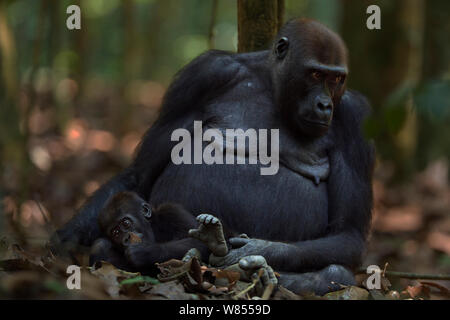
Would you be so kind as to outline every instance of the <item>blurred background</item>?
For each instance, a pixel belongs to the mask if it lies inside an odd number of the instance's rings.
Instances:
[[[237,51],[237,1],[209,0],[0,0],[0,237],[3,242],[13,241],[29,248],[42,247],[51,232],[69,220],[79,206],[104,182],[130,163],[134,149],[142,135],[155,119],[164,93],[174,74],[193,58],[209,48]],[[375,202],[372,237],[365,265],[389,263],[389,270],[434,273],[450,273],[450,192],[448,171],[450,150],[450,1],[442,0],[308,0],[285,0],[285,20],[298,16],[315,18],[339,33],[348,45],[350,56],[349,87],[360,91],[371,100],[374,112],[365,124],[365,134],[376,142],[378,154],[374,183]],[[381,30],[367,30],[366,25],[366,7],[375,3],[381,7]],[[66,7],[77,3],[81,8],[81,30],[67,30],[66,25]]]

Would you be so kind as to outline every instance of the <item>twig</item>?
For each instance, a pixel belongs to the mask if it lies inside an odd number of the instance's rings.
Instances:
[[[450,280],[450,274],[423,274],[406,272],[390,271],[384,271],[384,275],[387,277],[401,278],[410,279],[415,279],[434,280]],[[366,269],[360,269],[355,273],[360,274],[364,274],[366,273]]]
[[[237,300],[240,297],[247,293],[252,289],[254,288],[256,284],[259,279],[258,278],[255,282],[255,280],[246,288],[234,296],[233,298]]]
[[[450,280],[450,274],[421,274],[404,272],[390,271],[386,271],[385,274],[388,277],[394,277],[410,279],[418,279],[437,280]]]
[[[264,291],[264,292],[261,298],[263,300],[268,300],[270,297],[273,291],[275,286],[273,285],[275,284],[269,283]]]
[[[263,269],[260,269],[257,274],[257,276],[253,279],[251,284],[245,289],[240,292],[233,297],[233,299],[237,300],[237,299],[245,294],[250,292],[256,285],[260,279],[262,275]]]

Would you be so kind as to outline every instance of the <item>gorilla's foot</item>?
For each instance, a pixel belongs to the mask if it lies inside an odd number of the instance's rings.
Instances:
[[[321,296],[329,292],[339,290],[341,289],[341,285],[349,286],[355,284],[355,279],[353,273],[346,268],[340,265],[329,265],[329,266],[321,270],[315,272],[301,273],[281,273],[279,281],[280,285],[298,294],[315,294]]]
[[[225,256],[228,252],[228,248],[225,239],[222,225],[219,219],[209,214],[202,214],[196,217],[199,224],[198,229],[193,229],[189,230],[189,235],[192,237],[204,242],[212,253],[213,254],[220,257]]]
[[[183,257],[182,260],[183,262],[187,262],[193,258],[197,258],[197,260],[201,261],[201,254],[199,250],[195,248],[191,248]]]

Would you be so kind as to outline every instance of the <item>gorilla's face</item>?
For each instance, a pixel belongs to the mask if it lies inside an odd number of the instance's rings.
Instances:
[[[152,213],[150,205],[138,196],[131,193],[118,193],[108,204],[102,211],[99,216],[100,227],[110,240],[119,248],[123,249],[132,244],[139,243],[155,243],[154,236],[149,219]]]
[[[272,76],[276,102],[285,117],[296,129],[309,136],[320,136],[326,133],[332,122],[334,108],[339,104],[341,97],[344,93],[347,74],[346,57],[346,50],[342,41],[337,35],[322,27],[315,30],[313,37],[306,26],[304,30],[286,30],[284,35],[275,43]],[[288,34],[295,32],[294,36]]]
[[[125,248],[132,244],[141,243],[153,243],[155,242],[153,234],[150,223],[140,218],[140,213],[132,212],[127,213],[119,213],[116,217],[111,223],[108,229],[109,237],[113,243],[117,246],[121,248]]]
[[[289,106],[291,113],[292,119],[297,127],[305,134],[313,136],[320,136],[325,134],[331,125],[333,116],[334,109],[339,103],[341,97],[344,91],[343,89],[345,84],[346,74],[343,67],[329,66],[322,65],[314,61],[310,61],[302,67],[302,78],[298,81],[297,86],[302,89],[302,94],[298,95],[296,101],[292,101],[292,105]],[[295,92],[291,95],[295,95]]]

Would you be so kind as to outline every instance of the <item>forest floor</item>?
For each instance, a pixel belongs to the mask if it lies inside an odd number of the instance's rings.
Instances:
[[[81,201],[75,195],[83,192],[90,193],[108,176],[99,169],[119,167],[106,153],[95,152],[83,156],[91,157],[91,161],[67,160],[58,168],[59,172],[45,177],[38,175],[31,180],[38,190],[48,190],[50,196],[43,201],[29,199],[21,208],[22,214],[17,217],[10,216],[10,234],[1,239],[0,254],[0,298],[82,299],[258,299],[270,297],[270,299],[419,299],[450,299],[450,281],[437,279],[439,274],[450,274],[450,222],[449,209],[450,189],[446,180],[441,178],[447,169],[445,161],[438,161],[416,176],[414,182],[400,186],[388,186],[382,182],[382,176],[377,175],[374,184],[375,207],[368,253],[363,266],[376,265],[382,270],[381,290],[367,290],[365,281],[369,275],[362,268],[357,276],[358,286],[344,287],[339,291],[320,297],[312,295],[299,296],[284,288],[262,288],[258,279],[253,283],[240,281],[238,274],[209,267],[200,261],[195,260],[185,263],[174,259],[159,266],[164,275],[154,278],[120,270],[105,262],[89,267],[87,254],[76,257],[81,268],[81,290],[69,290],[65,284],[69,276],[65,270],[71,262],[55,257],[45,249],[45,244],[54,229],[52,219],[56,212],[69,208],[77,207]],[[79,163],[90,163],[89,168],[75,165]],[[399,277],[394,271],[409,273]],[[6,208],[13,205],[5,199]],[[221,285],[215,285],[216,279],[221,279]],[[83,181],[83,177],[91,177],[90,181]],[[73,165],[70,171],[64,167]],[[66,209],[69,214],[74,210]]]
[[[152,299],[156,298],[179,299],[244,299],[257,296],[266,298],[269,292],[255,292],[256,284],[242,282],[233,275],[203,266],[197,261],[188,264],[172,261],[166,266],[168,274],[174,274],[174,281],[164,281],[121,271],[108,264],[88,266],[86,256],[78,258],[82,274],[82,290],[68,290],[66,286],[67,275],[66,271],[67,261],[49,255],[44,248],[50,234],[69,220],[76,210],[102,183],[121,170],[131,161],[134,149],[148,126],[155,118],[165,88],[153,82],[140,83],[135,97],[139,97],[133,112],[121,111],[122,102],[114,97],[115,92],[95,82],[90,104],[78,106],[77,113],[84,116],[71,118],[61,131],[52,103],[41,96],[37,102],[38,107],[30,111],[28,148],[32,169],[26,171],[27,192],[23,192],[20,186],[22,168],[5,170],[0,179],[8,195],[1,197],[4,219],[0,219],[0,298],[79,298],[100,299],[133,298]],[[368,292],[362,284],[365,272],[358,276],[359,285],[321,298],[330,299],[449,299],[450,281],[431,279],[433,275],[450,274],[450,189],[448,178],[449,163],[446,158],[429,164],[425,170],[416,174],[403,184],[389,185],[393,170],[387,162],[378,163],[374,179],[374,209],[371,234],[368,251],[363,267],[374,265],[386,271],[381,290]],[[282,288],[272,295],[272,299],[304,299]],[[224,277],[230,281],[226,286],[209,286],[208,282],[218,277]],[[415,279],[400,277],[392,271],[415,273]],[[123,129],[124,122],[133,130]],[[104,110],[96,111],[100,104]],[[416,274],[425,274],[422,279]]]

